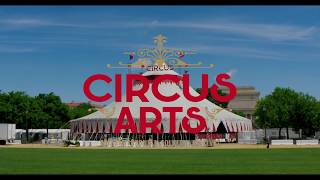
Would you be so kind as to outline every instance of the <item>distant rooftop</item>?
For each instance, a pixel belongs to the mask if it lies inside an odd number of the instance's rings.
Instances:
[[[237,94],[240,95],[249,94],[254,95],[258,95],[259,97],[260,93],[261,92],[259,92],[254,88],[256,87],[250,86],[238,86],[237,89]],[[226,93],[229,92],[229,88],[222,86],[224,87],[220,87],[219,89]]]
[[[70,107],[75,107],[79,106],[79,105],[84,103],[88,103],[93,107],[97,108],[101,108],[104,106],[102,105],[94,104],[90,102],[77,102],[71,101],[73,102],[66,103],[64,103]]]
[[[243,90],[241,89],[245,90],[246,89],[251,89],[249,90],[254,89],[256,88],[253,86],[239,86],[237,87],[238,91],[239,89]],[[224,90],[229,88],[222,86],[224,87],[220,87],[219,89]]]

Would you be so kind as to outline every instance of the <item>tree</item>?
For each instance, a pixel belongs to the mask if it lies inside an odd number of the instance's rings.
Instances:
[[[286,128],[286,132],[287,136],[285,137],[289,138],[289,131],[288,133],[289,126],[292,127],[292,118],[296,112],[294,108],[297,103],[298,102],[296,102],[299,96],[300,95],[293,90],[289,88],[280,88],[278,87],[273,91],[272,96],[274,100],[275,104],[276,111],[278,115],[278,123],[280,128],[279,131],[279,138],[281,134],[281,129],[282,127]]]
[[[298,95],[296,92],[289,88],[282,88],[278,87],[276,88],[275,88],[271,95],[267,96],[259,101],[257,104],[256,112],[256,116],[258,116],[257,124],[262,124],[264,128],[279,128],[279,138],[281,138],[281,132],[282,128],[286,128],[287,132],[287,138],[289,138],[288,129],[288,128],[292,126],[292,124],[290,121],[294,112],[294,107],[296,102],[295,102],[298,97]]]
[[[299,93],[299,96],[296,100],[294,111],[295,112],[292,117],[292,125],[294,129],[299,130],[297,129],[302,129],[305,135],[309,136],[313,135],[316,131],[320,129],[319,126],[319,115],[320,111],[319,107],[319,103],[316,98],[313,97],[307,94],[301,93]]]
[[[9,105],[6,100],[8,98],[6,97],[7,95],[0,90],[0,121],[1,123],[5,123],[7,120],[7,114],[10,108],[9,109]]]
[[[45,94],[40,94],[36,97],[32,97],[28,95],[24,92],[18,91],[12,91],[7,93],[0,91],[0,122],[5,123],[15,123],[17,128],[26,129],[27,139],[28,141],[28,129],[31,128],[39,129],[46,128],[48,134],[48,129],[53,128],[60,128],[67,124],[69,120],[81,117],[91,113],[95,111],[94,108],[91,112],[87,110],[93,107],[87,103],[81,104],[75,108],[70,108],[65,104],[61,101],[60,97],[53,93]]]
[[[234,111],[233,113],[243,117],[246,117],[245,113],[244,113],[240,111]]]
[[[32,123],[32,116],[29,116],[33,113],[34,109],[32,105],[33,105],[33,99],[24,92],[19,91],[13,92],[15,91],[10,91],[12,92],[4,93],[0,92],[0,116],[2,120],[1,121],[5,123],[15,123],[17,128],[21,128],[26,129],[26,135],[28,141],[28,129],[31,127]]]
[[[96,111],[93,106],[89,103],[82,103],[77,106],[75,107],[70,107],[69,110],[69,115],[70,119],[76,119],[87,115],[92,113]]]
[[[316,130],[320,130],[320,101],[317,102],[317,108],[316,106],[317,112],[316,119],[314,123],[314,126]]]
[[[208,90],[208,94],[206,98],[206,99],[215,104],[223,108],[227,108],[228,104],[228,102],[220,102],[216,100],[212,97],[210,91],[210,87]],[[218,94],[222,95],[220,96],[224,96],[227,94],[221,91],[223,90],[218,89]],[[196,91],[200,94],[202,90],[202,88],[197,88]]]
[[[256,118],[255,122],[258,127],[263,128],[265,129],[265,135],[266,137],[266,128],[277,127],[276,123],[278,118],[278,115],[273,107],[275,106],[274,102],[270,94],[267,96],[262,98],[257,102],[256,109],[254,114],[256,117]]]
[[[35,99],[40,107],[41,107],[41,111],[38,115],[39,119],[39,126],[44,127],[46,127],[48,133],[48,129],[55,128],[60,128],[67,123],[70,119],[68,106],[63,103],[62,102],[59,96],[58,96],[51,92],[52,93],[46,94],[39,94],[39,95],[35,97]]]
[[[4,101],[2,103],[5,107],[5,116],[4,121],[7,123],[15,123],[17,124],[17,128],[27,128],[28,121],[26,120],[30,119],[28,116],[31,100],[30,96],[29,96],[24,92],[18,91],[16,92],[12,91],[8,93],[5,93]]]
[[[282,88],[278,87],[269,95],[268,95],[257,102],[255,114],[256,118],[257,116],[256,122],[259,127],[264,128],[279,128],[279,138],[281,138],[281,129],[286,127],[287,134],[287,138],[289,138],[288,130],[290,126],[295,129],[303,129],[303,131],[306,135],[310,135],[316,131],[318,127],[317,125],[319,120],[318,116],[319,110],[317,100],[313,97],[302,93],[298,93],[293,90],[289,88]]]

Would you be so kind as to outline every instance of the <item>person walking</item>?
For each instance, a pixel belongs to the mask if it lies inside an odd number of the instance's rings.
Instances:
[[[270,139],[268,135],[267,140],[267,149],[269,149],[270,143]]]

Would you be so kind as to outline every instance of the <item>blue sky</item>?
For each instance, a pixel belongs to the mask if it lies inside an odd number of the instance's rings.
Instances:
[[[251,85],[261,92],[261,96],[271,93],[276,86],[287,87],[310,94],[319,99],[320,95],[319,76],[320,58],[320,6],[304,6],[49,6],[1,6],[0,11],[0,89],[4,91],[18,90],[25,91],[32,96],[42,93],[54,92],[61,97],[64,102],[75,101],[89,101],[84,95],[82,89],[83,82],[88,76],[98,73],[106,73],[111,76],[115,73],[122,73],[126,72],[106,68],[106,64],[115,64],[119,61],[127,61],[129,57],[122,52],[145,47],[153,47],[153,37],[161,33],[168,38],[166,46],[194,50],[198,53],[185,59],[190,63],[201,61],[207,64],[212,63],[216,65],[213,69],[200,70],[195,69],[189,70],[192,77],[191,86],[199,87],[201,73],[208,73],[212,84],[216,75],[225,72],[232,72],[231,80],[236,86]],[[106,91],[113,92],[114,85],[107,86],[97,81],[92,88],[94,92],[101,95]]]

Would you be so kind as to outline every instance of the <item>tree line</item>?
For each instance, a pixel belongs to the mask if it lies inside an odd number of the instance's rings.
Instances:
[[[52,93],[41,93],[34,97],[27,95],[25,92],[19,91],[4,92],[0,91],[0,123],[15,123],[17,129],[47,129],[68,128],[68,121],[87,115],[95,111],[91,104],[85,103],[75,107],[70,107],[61,101],[60,97]],[[289,128],[296,130],[302,129],[303,135],[308,136],[312,136],[315,132],[320,130],[320,102],[314,97],[301,92],[297,92],[290,88],[284,88],[276,87],[272,93],[262,98],[257,102],[256,109],[254,114],[256,118],[255,125],[259,128],[279,128],[279,138],[283,129],[286,129],[287,133]],[[207,99],[223,108],[227,108],[228,103],[222,103],[214,100],[209,93]],[[225,95],[223,92],[219,91],[219,94]],[[200,87],[196,91],[201,92]],[[240,111],[239,115],[244,116]]]
[[[25,92],[19,91],[4,92],[0,91],[0,123],[12,123],[16,124],[16,129],[50,129],[69,128],[68,123],[71,119],[75,119],[89,114],[96,110],[90,111],[88,109],[94,108],[88,103],[83,103],[76,107],[70,107],[61,101],[60,97],[52,93],[44,94],[46,93],[41,93],[34,97],[27,95]]]

